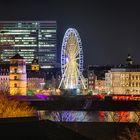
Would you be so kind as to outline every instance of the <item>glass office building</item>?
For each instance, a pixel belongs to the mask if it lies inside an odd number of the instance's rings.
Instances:
[[[9,61],[9,58],[13,56],[17,52],[26,59],[27,64],[30,64],[34,58],[38,58],[40,64],[42,68],[50,68],[55,67],[57,60],[57,55],[56,36],[57,28],[56,21],[0,21],[0,58],[5,62]]]

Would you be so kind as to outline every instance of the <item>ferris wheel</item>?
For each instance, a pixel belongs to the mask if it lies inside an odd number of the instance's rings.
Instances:
[[[83,80],[82,71],[83,73],[83,53],[81,40],[79,35],[76,29],[72,28],[69,28],[65,33],[63,40],[61,51],[61,66],[62,78],[59,87],[59,89],[62,85],[63,83],[63,87],[66,89],[71,89],[80,88],[81,84],[82,84],[85,89],[85,86]]]

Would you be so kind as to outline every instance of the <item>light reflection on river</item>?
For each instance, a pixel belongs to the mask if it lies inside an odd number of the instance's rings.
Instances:
[[[38,116],[40,120],[45,120],[47,119],[52,121],[61,122],[139,122],[140,120],[140,112],[128,111],[87,111],[89,112],[85,111],[53,111],[41,110],[43,111],[38,111]]]

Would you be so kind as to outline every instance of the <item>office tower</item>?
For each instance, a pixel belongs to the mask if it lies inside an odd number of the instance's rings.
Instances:
[[[56,37],[56,21],[0,21],[0,56],[1,60],[5,62],[9,61],[11,57],[18,53],[23,57],[26,59],[26,64],[30,64],[34,58],[37,58],[42,69],[43,68],[50,68],[55,67],[57,60],[57,56]]]

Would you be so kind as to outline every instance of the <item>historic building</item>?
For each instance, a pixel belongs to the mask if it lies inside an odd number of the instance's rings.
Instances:
[[[95,82],[95,88],[94,92],[97,93],[102,94],[106,92],[105,79],[103,78],[100,79],[96,77]]]
[[[109,94],[126,94],[124,95],[132,94],[132,95],[136,94],[140,94],[140,65],[133,65],[133,63],[132,59],[130,55],[128,55],[128,58],[126,60],[126,65],[121,65],[115,68],[110,68],[112,69],[105,74],[105,79],[106,83],[105,84],[106,88],[106,92]]]
[[[10,86],[10,95],[26,95],[27,91],[27,81],[26,66],[26,62],[24,58],[22,57],[17,53],[16,55],[11,58],[10,59],[10,72],[9,76]]]
[[[107,93],[116,94],[140,94],[140,66],[130,67],[130,66],[128,67],[123,67],[113,68],[107,73],[106,74],[106,91]]]
[[[0,94],[11,95],[32,95],[35,93],[44,89],[57,89],[59,85],[61,72],[60,68],[42,69],[39,64],[38,59],[34,58],[31,65],[27,64],[26,65],[25,59],[17,53],[17,54],[12,57],[11,56],[10,63],[0,63]]]
[[[40,66],[38,60],[39,59],[34,58],[31,65],[31,70],[34,71],[39,71],[40,70]]]
[[[46,80],[45,82],[46,75],[45,71],[41,69],[40,70],[40,66],[38,62],[38,59],[33,59],[31,66],[31,69],[29,70],[27,70],[27,82],[28,92],[29,90],[28,94],[29,93],[33,92],[32,93],[37,90],[42,90],[44,88],[45,84]]]
[[[88,67],[88,73],[87,71],[88,75],[88,79],[87,77],[88,81],[88,88],[91,92],[94,88],[95,90],[95,75],[93,67]]]
[[[94,65],[96,66],[89,66],[87,71],[88,85],[88,89],[89,91],[93,91],[93,94],[96,93],[94,94],[99,93],[104,93],[105,91],[105,73],[109,71],[107,70],[109,70],[114,66],[107,66],[109,65],[105,66],[98,66]]]

